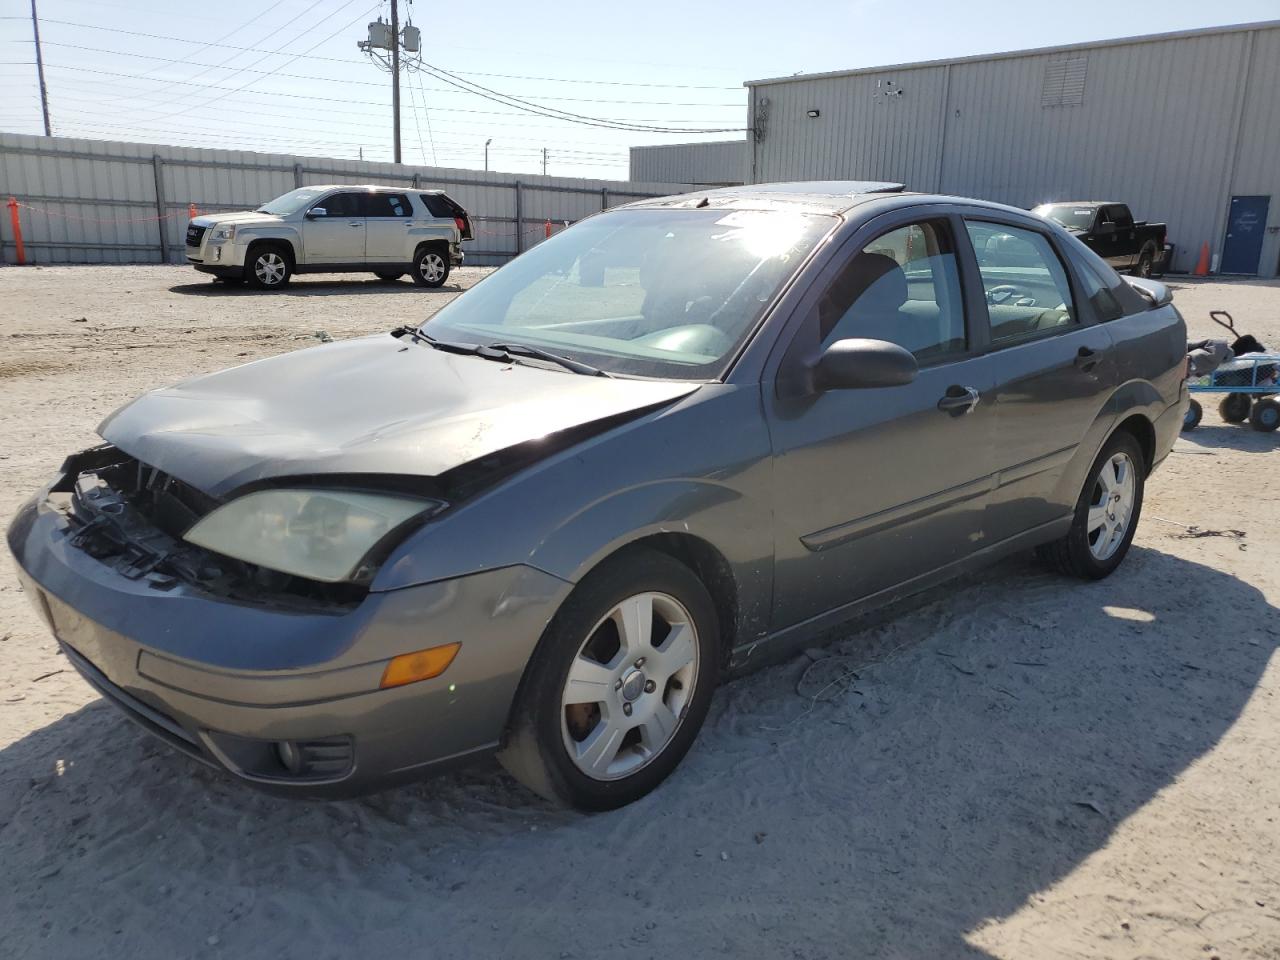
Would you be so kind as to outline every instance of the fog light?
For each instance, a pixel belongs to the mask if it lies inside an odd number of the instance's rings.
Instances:
[[[428,649],[398,656],[389,661],[382,676],[380,687],[385,689],[436,677],[443,673],[449,666],[460,649],[461,643],[455,642]]]
[[[297,774],[303,771],[303,760],[300,752],[296,744],[290,741],[281,741],[276,744],[276,753],[281,763],[290,773]]]

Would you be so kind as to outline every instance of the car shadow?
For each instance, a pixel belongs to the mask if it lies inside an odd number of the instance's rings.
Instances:
[[[1280,444],[1280,431],[1264,432],[1253,429],[1247,421],[1241,424],[1229,424],[1218,422],[1207,423],[1203,421],[1194,430],[1181,433],[1180,440],[1205,450],[1227,449],[1253,453],[1273,453]]]
[[[525,792],[492,763],[356,801],[313,803],[261,795],[152,741],[99,701],[0,749],[0,853],[12,894],[0,903],[0,921],[17,952],[58,956],[127,955],[143,958],[193,954],[211,944],[238,956],[374,956],[417,942],[439,956],[563,957],[684,955],[939,958],[988,956],[969,941],[972,930],[1014,913],[1105,845],[1114,830],[1219,743],[1248,702],[1276,646],[1276,611],[1255,587],[1212,568],[1150,549],[1134,549],[1121,571],[1099,584],[1062,579],[1019,557],[915,599],[890,618],[721,689],[697,745],[667,784],[631,807],[590,817],[559,810]]]
[[[203,297],[272,296],[297,297],[412,294],[427,295],[442,293],[451,294],[459,293],[464,289],[456,283],[447,283],[437,288],[420,286],[405,278],[395,281],[387,282],[376,279],[319,280],[295,277],[281,290],[257,290],[245,284],[231,284],[210,281],[179,284],[169,287],[170,292],[186,296],[199,296]]]

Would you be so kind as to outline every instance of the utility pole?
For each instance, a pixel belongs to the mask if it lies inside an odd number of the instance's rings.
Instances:
[[[484,147],[484,169],[487,173],[489,169],[489,147],[492,142],[492,138],[488,138],[485,142]]]
[[[31,0],[31,9],[39,87],[43,116],[44,132],[47,137],[52,135],[42,56],[42,49],[40,40],[36,0]]]
[[[545,176],[547,173],[547,148],[543,147],[542,150],[542,174]]]
[[[394,162],[398,164],[402,162],[401,144],[400,91],[400,50],[398,0],[391,0],[391,69],[393,84],[392,95],[393,117]]]

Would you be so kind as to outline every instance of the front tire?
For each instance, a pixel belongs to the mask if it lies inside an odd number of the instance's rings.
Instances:
[[[429,245],[419,250],[415,258],[412,279],[419,285],[437,289],[444,284],[449,276],[450,266],[448,254],[439,247]]]
[[[287,285],[292,276],[293,266],[289,253],[284,247],[273,244],[263,244],[252,248],[246,258],[244,276],[249,285],[259,290],[271,290],[280,289]]]
[[[1109,439],[1091,468],[1077,503],[1071,528],[1062,539],[1038,548],[1040,557],[1062,573],[1086,579],[1103,579],[1118,567],[1128,552],[1140,518],[1145,482],[1145,457],[1136,439],[1129,432],[1120,431]]]
[[[676,767],[690,747],[707,714],[719,673],[719,625],[715,606],[705,586],[689,568],[666,554],[636,547],[612,557],[582,580],[552,621],[534,653],[516,700],[508,742],[497,758],[510,773],[535,792],[552,801],[585,810],[613,809],[637,800],[658,786]]]

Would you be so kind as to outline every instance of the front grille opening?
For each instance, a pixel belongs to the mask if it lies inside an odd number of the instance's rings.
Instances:
[[[367,595],[367,587],[356,584],[324,584],[230,558],[186,542],[182,537],[197,521],[219,505],[219,501],[172,476],[110,447],[99,447],[72,459],[63,467],[71,482],[50,500],[61,509],[72,527],[72,544],[125,576],[164,591],[184,583],[221,598],[252,604],[335,614],[349,612]]]

